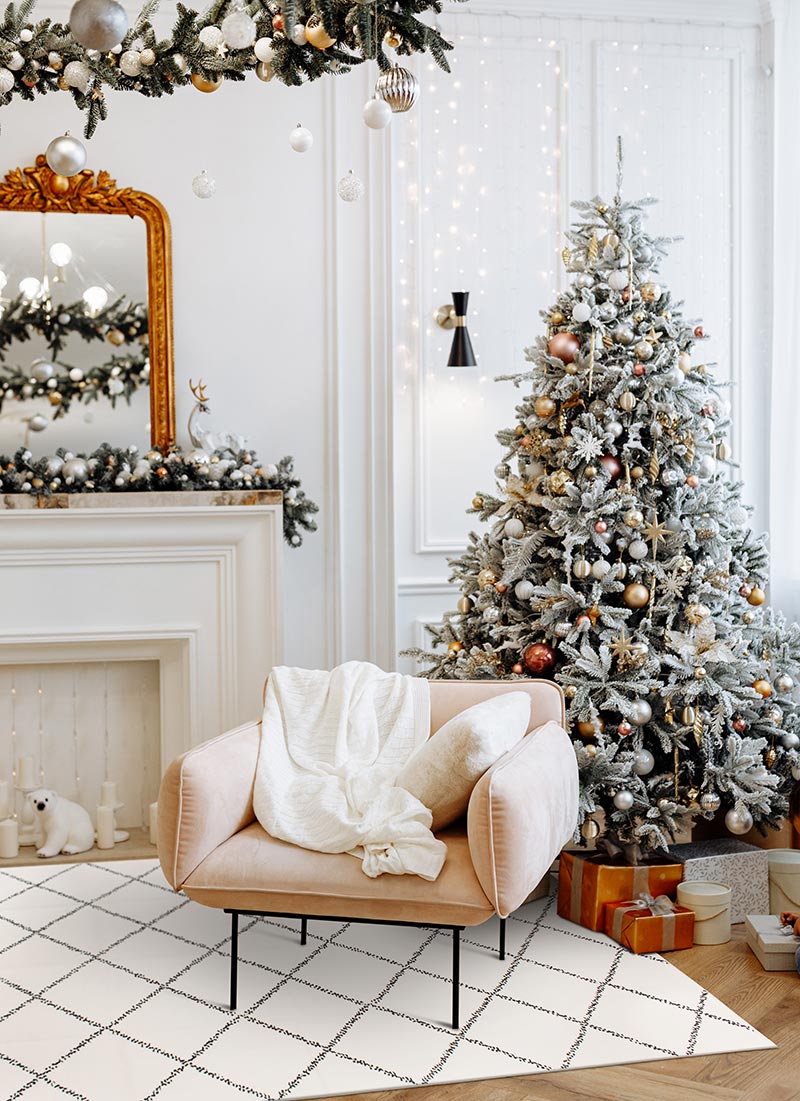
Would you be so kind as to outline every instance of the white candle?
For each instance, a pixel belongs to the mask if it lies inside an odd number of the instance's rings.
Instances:
[[[17,772],[16,783],[17,787],[24,789],[35,789],[37,784],[34,757],[32,755],[20,756],[17,763]]]
[[[116,783],[112,781],[106,781],[102,783],[101,792],[101,806],[115,808],[117,803]]]
[[[152,845],[157,845],[158,841],[157,823],[158,815],[158,803],[155,802],[149,805],[149,840]]]
[[[7,818],[11,812],[10,789],[10,785],[8,781],[0,781],[0,820]]]
[[[12,818],[8,818],[0,823],[0,858],[13,858],[18,856],[19,850],[17,821]]]
[[[114,845],[114,810],[112,806],[99,805],[97,808],[97,849],[111,849]]]

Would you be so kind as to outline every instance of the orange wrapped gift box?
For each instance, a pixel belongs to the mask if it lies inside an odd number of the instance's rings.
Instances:
[[[670,857],[651,857],[647,864],[631,865],[619,859],[597,854],[589,856],[573,852],[562,852],[559,866],[558,915],[597,932],[604,929],[604,909],[607,903],[634,899],[644,894],[673,896],[683,877],[683,865]]]
[[[642,899],[607,903],[605,907],[605,932],[616,941],[634,953],[662,952],[692,947],[694,934],[694,911],[668,901],[669,909],[657,900],[647,899],[651,905],[645,905]]]

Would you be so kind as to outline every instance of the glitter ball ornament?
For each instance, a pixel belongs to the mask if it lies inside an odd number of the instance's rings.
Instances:
[[[124,8],[114,0],[77,0],[70,11],[69,28],[73,38],[87,49],[102,51],[109,51],[123,40],[128,30],[128,18]]]
[[[201,29],[198,35],[199,42],[209,50],[220,49],[224,44],[224,37],[223,33],[219,27],[215,25],[209,25]]]
[[[366,190],[365,185],[362,180],[355,176],[351,168],[346,175],[340,179],[337,188],[337,192],[340,198],[346,202],[355,202],[361,199],[364,195]]]
[[[638,528],[644,523],[644,516],[640,509],[631,508],[627,510],[623,515],[623,520],[626,525],[632,528]]]
[[[375,92],[378,97],[387,103],[393,113],[403,113],[411,109],[415,102],[418,94],[418,83],[416,77],[407,69],[395,65],[379,77],[376,83]]]
[[[631,542],[628,547],[628,552],[631,558],[638,561],[642,560],[647,557],[649,551],[647,543],[645,541],[637,539]]]
[[[82,171],[86,164],[87,158],[87,151],[81,142],[68,133],[52,140],[46,148],[46,162],[53,172],[64,177],[71,177]]]
[[[372,129],[381,129],[386,127],[390,123],[392,116],[392,111],[390,106],[386,101],[374,96],[365,103],[362,113],[362,117],[365,124]]]
[[[209,176],[205,168],[201,173],[194,177],[191,184],[193,193],[200,199],[207,199],[212,197],[216,190],[217,185],[215,180]]]
[[[700,796],[699,803],[702,810],[708,813],[716,812],[719,808],[721,804],[720,796],[715,792],[705,792]]]
[[[726,813],[725,820],[725,825],[730,832],[736,835],[741,835],[747,833],[753,826],[753,819],[751,814],[745,807],[740,808],[733,808]]]
[[[484,568],[478,573],[477,578],[478,585],[482,588],[493,586],[497,579],[495,574],[490,568]]]
[[[661,297],[663,292],[660,285],[651,281],[640,284],[639,291],[643,301],[649,303],[657,302]]]
[[[306,152],[312,147],[314,139],[310,130],[298,123],[296,127],[289,133],[289,142],[292,148],[295,152],[302,153]]]
[[[523,658],[524,665],[532,673],[540,674],[550,670],[554,667],[556,659],[555,651],[546,643],[535,643],[528,647],[525,651]]]
[[[138,51],[130,50],[125,52],[120,56],[119,63],[119,67],[123,74],[131,78],[139,76],[141,72],[141,63]]]
[[[256,35],[256,23],[244,9],[233,11],[224,18],[221,24],[221,30],[225,43],[232,49],[246,49],[254,44]]]
[[[565,332],[560,332],[553,335],[548,342],[548,350],[549,354],[565,363],[572,363],[580,350],[580,341],[573,333]]]

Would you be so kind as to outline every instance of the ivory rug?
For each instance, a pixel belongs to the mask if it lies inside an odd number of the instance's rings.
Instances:
[[[454,1034],[447,1026],[450,1003],[450,936],[409,928],[310,922],[308,946],[300,947],[297,922],[240,918],[239,1012],[227,1011],[228,917],[174,895],[153,860],[20,868],[0,871],[0,1096],[9,1101],[151,1101],[227,1101],[234,1098],[305,1098],[600,1065],[773,1047],[770,1041],[659,956],[635,957],[607,938],[559,919],[553,897],[526,906],[508,924],[506,962],[497,960],[497,924],[493,921],[462,934],[462,1029]]]

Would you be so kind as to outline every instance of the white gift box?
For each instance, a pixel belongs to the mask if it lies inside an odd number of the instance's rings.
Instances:
[[[684,863],[684,881],[709,881],[731,886],[731,923],[743,923],[749,914],[769,914],[769,874],[768,851],[733,838],[725,838],[670,846],[669,853]]]
[[[796,967],[795,955],[800,943],[800,939],[781,931],[779,919],[776,915],[747,915],[746,920],[746,935],[747,943],[766,971],[794,971]]]

